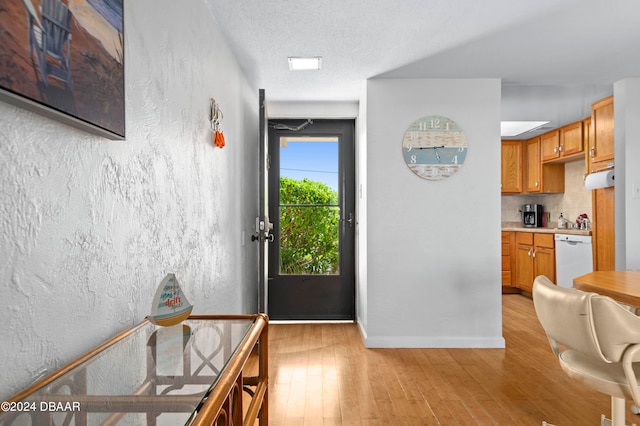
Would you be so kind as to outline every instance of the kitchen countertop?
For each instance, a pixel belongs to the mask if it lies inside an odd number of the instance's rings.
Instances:
[[[514,223],[506,222],[502,224],[502,231],[529,232],[541,233],[556,234],[584,235],[592,235],[592,230],[585,230],[562,228],[530,228],[524,227],[519,223]]]

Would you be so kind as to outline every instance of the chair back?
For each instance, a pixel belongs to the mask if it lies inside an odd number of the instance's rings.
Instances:
[[[63,52],[64,46],[71,31],[70,27],[72,14],[65,4],[57,0],[43,0],[42,5],[42,16],[44,32],[48,35],[46,48],[48,52],[60,58],[63,56]]]
[[[640,318],[636,314],[614,300],[608,297],[599,295],[595,295],[591,300],[594,322],[594,328],[600,344],[604,357],[611,362],[621,362],[625,352],[630,346],[640,342]]]
[[[532,294],[536,313],[556,355],[559,355],[558,344],[570,349],[578,351],[606,362],[610,362],[603,353],[597,338],[591,301],[596,294],[558,286],[553,283],[545,276],[537,276],[534,281]]]

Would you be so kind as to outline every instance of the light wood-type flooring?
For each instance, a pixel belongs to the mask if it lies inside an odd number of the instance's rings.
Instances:
[[[270,374],[269,417],[271,426],[352,425],[382,425],[387,426],[422,425],[542,425],[543,420],[554,425],[599,425],[601,412],[610,417],[610,398],[572,381],[561,371],[535,314],[531,298],[516,294],[503,295],[503,335],[506,341],[506,349],[366,349],[357,324],[271,324],[269,331],[269,370]],[[632,415],[627,402],[627,424],[640,424],[640,417]]]

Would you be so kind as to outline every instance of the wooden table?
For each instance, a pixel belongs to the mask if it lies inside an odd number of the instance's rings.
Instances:
[[[574,288],[584,291],[593,292],[608,296],[620,302],[633,306],[640,307],[640,271],[596,271],[574,278],[573,283]]]

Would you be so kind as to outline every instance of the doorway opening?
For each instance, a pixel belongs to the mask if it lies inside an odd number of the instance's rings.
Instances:
[[[269,317],[275,320],[354,320],[355,311],[354,245],[355,203],[354,120],[281,120],[269,120],[269,217],[273,224],[274,241],[269,244],[268,291]]]

